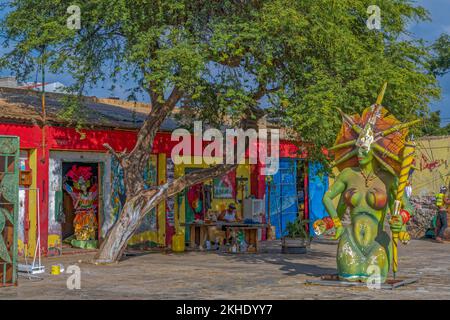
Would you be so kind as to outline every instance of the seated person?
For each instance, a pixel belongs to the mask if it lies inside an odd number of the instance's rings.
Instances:
[[[236,207],[234,203],[231,203],[228,207],[228,209],[224,211],[218,216],[218,220],[220,221],[231,222],[235,222],[237,221],[236,212]]]

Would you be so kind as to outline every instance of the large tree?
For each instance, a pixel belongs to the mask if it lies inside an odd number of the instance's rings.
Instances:
[[[320,157],[321,152],[314,152],[318,147],[330,145],[340,124],[336,106],[348,113],[359,112],[373,102],[383,81],[388,81],[390,85],[384,101],[391,111],[402,120],[409,120],[426,111],[429,100],[438,96],[439,92],[434,76],[427,73],[428,49],[418,41],[408,39],[404,34],[409,21],[427,19],[426,11],[405,0],[380,0],[375,2],[381,9],[381,30],[370,30],[366,24],[368,6],[374,4],[373,0],[163,0],[100,0],[80,1],[81,29],[73,30],[66,27],[67,9],[73,0],[12,0],[3,20],[2,31],[9,52],[2,58],[3,65],[24,78],[35,69],[37,58],[53,72],[70,72],[76,83],[75,89],[80,93],[89,85],[95,85],[108,77],[120,82],[125,78],[136,83],[135,91],[142,91],[148,94],[152,107],[147,119],[140,130],[135,148],[128,153],[118,153],[106,146],[119,160],[125,172],[126,202],[117,222],[106,237],[97,256],[98,262],[118,261],[128,240],[144,215],[166,197],[175,194],[189,185],[230,170],[233,166],[222,165],[190,174],[171,183],[146,191],[141,174],[152,150],[153,139],[163,120],[180,104],[187,111],[185,116],[204,120],[212,124],[220,124],[225,117],[238,127],[243,119],[254,119],[266,114],[275,122],[293,128],[312,149],[308,155]]]

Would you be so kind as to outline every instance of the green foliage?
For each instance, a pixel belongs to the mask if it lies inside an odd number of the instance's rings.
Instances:
[[[290,238],[297,238],[308,239],[309,237],[305,227],[309,222],[309,220],[304,220],[300,218],[294,221],[294,222],[290,221],[286,224],[285,233],[286,236]]]
[[[432,46],[433,56],[430,62],[430,70],[437,76],[441,76],[447,73],[450,69],[450,34],[442,34],[435,42]]]
[[[131,92],[146,91],[152,99],[152,103],[164,101],[174,87],[183,92],[180,104],[187,106],[191,117],[200,118],[214,125],[223,124],[224,115],[237,122],[243,117],[255,118],[258,109],[268,113],[271,119],[294,129],[308,145],[310,158],[323,159],[321,147],[332,145],[341,123],[336,107],[350,114],[359,113],[366,107],[375,102],[378,91],[384,81],[389,83],[384,102],[390,111],[401,120],[406,121],[427,113],[430,100],[439,97],[440,91],[434,75],[430,71],[430,49],[421,42],[405,35],[408,22],[428,19],[427,11],[406,0],[231,0],[216,1],[204,0],[102,0],[80,1],[81,15],[81,30],[71,30],[66,27],[67,7],[75,3],[71,0],[12,0],[1,25],[1,32],[12,49],[0,61],[0,66],[9,68],[22,77],[26,77],[34,70],[37,60],[43,61],[54,72],[69,72],[77,82],[74,90],[81,94],[87,85],[94,85],[106,79],[113,79],[118,82],[132,80],[135,85]],[[381,7],[382,30],[369,30],[366,25],[368,5],[376,4]]]
[[[444,127],[441,127],[441,122],[440,111],[438,110],[439,111],[430,112],[429,116],[425,118],[423,123],[420,129],[421,129],[421,135],[429,136],[433,136],[450,135],[450,124]]]
[[[87,111],[86,107],[82,104],[80,99],[76,96],[71,95],[63,96],[60,101],[63,107],[58,113],[57,116],[60,119],[65,122],[74,124],[79,129],[86,125],[87,121],[86,117]]]

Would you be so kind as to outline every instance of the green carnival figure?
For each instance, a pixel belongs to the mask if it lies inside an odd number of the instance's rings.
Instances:
[[[386,85],[385,83],[375,104],[365,109],[361,117],[359,115],[349,116],[341,112],[344,120],[335,144],[331,149],[335,152],[335,164],[341,172],[323,198],[324,204],[333,221],[336,231],[335,238],[339,240],[337,252],[337,269],[340,280],[357,281],[364,281],[374,272],[379,271],[382,284],[385,280],[392,264],[397,265],[396,251],[397,239],[405,243],[409,241],[409,236],[406,230],[406,223],[409,219],[412,208],[400,189],[403,185],[400,181],[406,180],[411,161],[407,169],[404,161],[405,139],[407,135],[407,127],[418,121],[402,124],[390,114],[381,105]],[[387,215],[391,216],[389,223],[394,242],[385,229],[385,219]],[[342,226],[341,220],[347,212],[350,216],[351,224],[345,227]],[[339,196],[337,209],[332,200]],[[407,159],[412,159],[411,153]],[[406,177],[401,176],[406,171]]]

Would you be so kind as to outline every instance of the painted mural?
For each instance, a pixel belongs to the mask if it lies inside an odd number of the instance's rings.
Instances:
[[[450,168],[449,164],[450,160],[450,136],[444,136],[440,137],[424,137],[417,140],[417,151],[415,159],[415,169],[412,178],[411,191],[413,196],[417,199],[424,199],[429,197],[433,197],[439,192],[440,188],[444,185],[448,187],[450,184]]]
[[[118,161],[115,157],[111,157],[111,195],[112,193],[111,202],[111,210],[110,214],[107,218],[111,223],[111,225],[115,223],[126,199],[125,187],[123,177],[123,172]]]
[[[166,201],[166,243],[171,244],[172,240],[172,237],[175,233],[175,197],[169,197]],[[170,157],[166,157],[166,181],[171,183],[174,179],[175,169],[175,165]]]
[[[234,199],[236,196],[236,178],[235,180],[236,175],[234,171],[232,171],[223,176],[219,178],[214,178],[213,181],[213,188],[214,198],[219,199]]]
[[[143,174],[146,188],[149,188],[158,184],[157,177],[157,155],[151,155],[149,162]],[[137,234],[145,232],[156,232],[158,227],[157,222],[157,211],[154,207],[150,212],[145,215],[141,224],[136,231]]]
[[[112,190],[111,205],[112,209],[110,218],[113,222],[111,225],[117,220],[118,216],[121,211],[126,199],[125,187],[123,181],[123,170],[117,160],[113,158],[111,161],[111,184]],[[157,220],[156,208],[154,208],[145,216],[142,222],[134,234],[139,234],[149,232],[156,232],[158,227]],[[151,155],[147,168],[143,173],[144,180],[146,184],[146,188],[157,185],[157,155]]]

